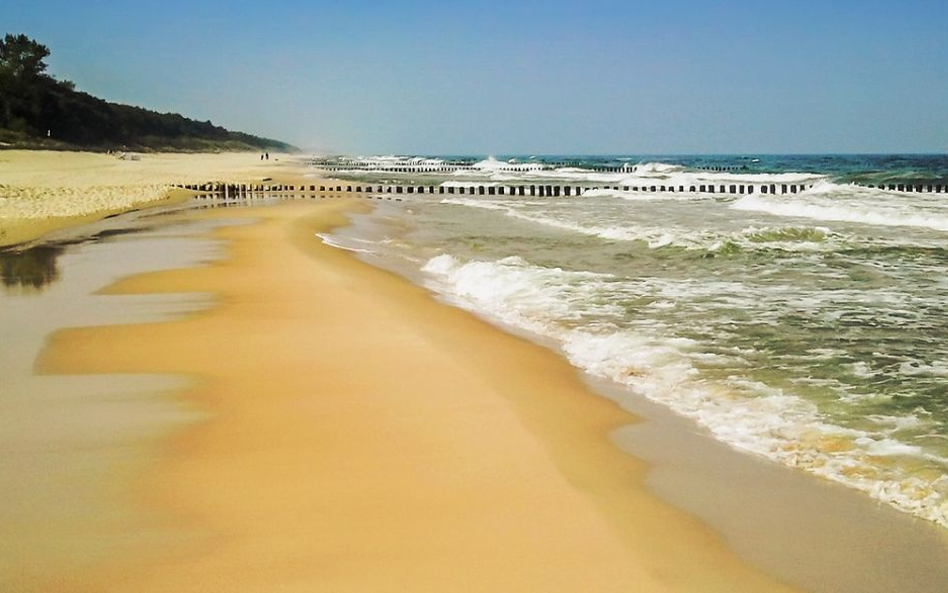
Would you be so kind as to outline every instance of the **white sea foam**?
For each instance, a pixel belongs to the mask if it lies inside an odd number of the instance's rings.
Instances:
[[[876,372],[872,370],[868,363],[860,361],[852,364],[852,371],[855,376],[862,378],[871,378],[877,374]]]
[[[461,306],[501,322],[555,341],[573,364],[591,374],[613,380],[698,422],[721,440],[738,449],[758,454],[864,491],[899,508],[948,527],[948,479],[932,480],[900,474],[893,464],[878,463],[880,458],[902,459],[909,458],[948,463],[925,453],[919,446],[897,439],[896,431],[914,426],[918,418],[876,419],[879,431],[860,430],[832,424],[815,405],[794,394],[737,375],[715,383],[703,377],[694,363],[710,360],[699,343],[650,331],[645,327],[634,330],[621,329],[605,321],[597,323],[575,323],[582,319],[620,314],[608,301],[597,296],[621,290],[613,276],[534,266],[519,256],[493,261],[464,261],[445,253],[428,261],[423,268],[428,277],[428,285]],[[711,294],[738,294],[741,286],[665,286],[663,303],[674,303],[680,290],[704,290]],[[855,366],[857,372],[869,372],[868,366]]]
[[[647,235],[630,228],[591,226],[587,226],[536,213],[522,211],[517,209],[514,203],[473,199],[457,198],[446,198],[441,200],[441,204],[451,204],[489,210],[501,211],[507,216],[552,228],[563,230],[610,240],[623,240],[627,241],[638,240],[650,240]]]
[[[379,155],[375,156],[362,156],[342,158],[336,163],[339,168],[337,172],[345,174],[354,174],[375,173],[388,175],[394,172],[386,170],[395,167],[438,168],[445,164],[445,160],[438,158],[416,157],[408,157],[392,155]],[[345,168],[351,165],[351,169]]]
[[[791,217],[833,222],[847,222],[880,226],[901,226],[922,228],[948,232],[948,206],[941,202],[915,194],[911,199],[896,199],[891,192],[855,186],[842,186],[828,182],[822,182],[806,193],[793,195],[767,195],[757,194],[745,195],[729,206],[736,210],[762,212],[781,217]]]
[[[583,192],[582,196],[587,198],[598,197],[612,197],[634,202],[637,201],[649,202],[654,201],[700,201],[713,199],[713,196],[706,194],[685,192],[681,193],[675,192],[654,193],[650,192],[635,192],[611,189],[588,189]]]
[[[930,364],[923,363],[918,361],[907,361],[899,364],[899,371],[902,375],[915,376],[923,376],[948,377],[948,361],[935,361]]]
[[[594,183],[598,184],[640,186],[650,184],[682,186],[709,184],[743,183],[752,184],[812,184],[827,178],[825,176],[803,173],[763,173],[747,171],[719,171],[688,169],[679,165],[657,162],[623,163],[619,171],[601,171],[579,167],[556,167],[536,161],[500,161],[493,157],[489,157],[452,173],[453,177],[484,179],[501,182],[527,182],[532,181]],[[447,163],[444,159],[436,158],[379,155],[375,156],[359,156],[341,160],[338,164],[344,167],[347,162],[357,167],[348,172],[355,173],[368,166],[368,171],[382,173],[385,168],[402,166],[436,168]]]
[[[537,206],[537,202],[524,202],[516,200],[490,200],[473,197],[441,198],[440,203],[501,212],[506,216],[544,226],[611,241],[642,241],[652,249],[672,246],[694,250],[718,251],[729,245],[748,250],[776,249],[788,251],[817,251],[834,249],[846,240],[844,236],[820,226],[806,227],[795,226],[779,227],[748,227],[732,234],[698,233],[688,230],[665,227],[650,227],[627,224],[621,225],[583,224],[574,217],[568,219],[546,214],[541,210],[523,206]]]
[[[665,175],[676,172],[682,171],[683,167],[666,163],[656,162],[647,162],[634,165],[633,170],[641,175],[656,174]]]
[[[691,171],[661,164],[640,163],[621,173],[599,173],[573,168],[526,172],[489,159],[474,170],[451,176],[447,188],[487,183],[509,185],[557,179],[581,181],[587,188],[583,199],[457,194],[420,198],[417,211],[418,231],[389,248],[413,254],[427,285],[460,306],[558,345],[574,365],[629,387],[689,417],[732,446],[851,485],[900,508],[948,526],[948,460],[944,402],[937,399],[938,382],[948,375],[948,354],[937,331],[948,284],[943,272],[947,237],[927,226],[894,230],[855,224],[853,211],[935,220],[948,212],[935,195],[894,193],[830,183],[818,176]],[[679,186],[740,183],[746,175],[748,184],[803,183],[809,189],[794,194],[704,195],[677,192]],[[745,208],[751,196],[767,204],[818,207],[809,218]],[[676,192],[642,191],[651,186],[674,185]],[[841,212],[839,220],[824,216],[827,206]],[[532,258],[564,267],[532,265]],[[638,191],[621,191],[625,180]],[[582,269],[615,273],[589,274]],[[685,334],[697,341],[675,339]],[[446,249],[454,254],[430,255]]]
[[[361,165],[392,166],[436,166],[444,164],[445,160],[438,158],[414,157],[403,157],[392,155],[385,155],[381,156],[374,156],[368,157],[362,156],[356,157],[350,161]]]
[[[444,187],[466,188],[483,186],[486,187],[495,187],[502,184],[495,182],[487,182],[475,181],[448,181],[441,184]]]
[[[800,184],[809,185],[824,180],[825,176],[802,173],[721,172],[686,169],[680,166],[657,162],[641,163],[634,165],[626,164],[620,171],[600,171],[575,167],[554,168],[538,163],[509,163],[490,158],[474,164],[470,169],[461,169],[451,173],[455,178],[483,180],[485,176],[491,181],[516,183],[533,181],[546,182],[601,184],[611,186],[647,187],[664,185],[687,188],[691,186],[733,184]]]
[[[546,315],[552,314],[559,319],[571,319],[584,315],[617,313],[615,304],[588,305],[585,309],[578,307],[578,303],[591,302],[590,296],[596,291],[596,281],[609,280],[609,276],[586,272],[569,272],[556,268],[534,268],[515,255],[495,262],[470,262],[463,265],[451,255],[443,254],[430,259],[421,270],[433,275],[441,292],[461,298],[463,303],[478,303],[483,310],[509,324],[540,334],[544,333]]]
[[[317,236],[324,244],[341,249],[352,252],[369,254],[374,252],[373,250],[354,246],[350,244],[347,240],[336,237],[330,234],[316,233],[315,236]]]
[[[537,171],[545,168],[543,164],[534,162],[505,162],[497,160],[493,156],[473,164],[473,168],[479,171],[486,172],[508,171],[519,172]]]

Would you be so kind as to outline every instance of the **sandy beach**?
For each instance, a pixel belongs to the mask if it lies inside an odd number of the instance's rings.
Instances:
[[[345,222],[341,212],[358,204],[325,201],[243,210],[236,215],[256,222],[215,232],[226,241],[227,258],[209,266],[132,276],[107,288],[109,294],[211,293],[218,303],[209,310],[170,322],[64,329],[53,334],[36,365],[42,374],[168,374],[191,377],[197,386],[178,395],[207,415],[167,438],[151,468],[135,483],[135,504],[162,518],[171,543],[155,548],[154,525],[142,537],[149,545],[129,546],[94,567],[50,579],[45,590],[151,591],[500,590],[780,591],[789,589],[746,565],[698,520],[659,501],[641,484],[646,467],[610,444],[607,433],[635,419],[587,389],[563,360],[541,347],[500,332],[464,312],[434,302],[425,291],[314,240],[314,233]],[[223,217],[219,210],[197,216]]]
[[[948,117],[946,3],[812,3],[616,3],[606,6],[461,3],[321,3],[196,5],[20,2],[4,4],[0,45],[0,593],[948,593]],[[897,72],[913,84],[879,84]]]
[[[59,230],[77,227],[129,209],[161,205],[183,200],[190,196],[190,192],[172,189],[172,184],[201,183],[211,181],[248,182],[280,174],[288,169],[295,170],[297,164],[285,155],[272,155],[269,161],[261,161],[257,153],[190,154],[152,153],[135,155],[135,160],[101,153],[56,151],[0,150],[0,247],[29,241]]]
[[[0,513],[0,588],[18,591],[935,591],[948,577],[941,565],[948,537],[858,493],[736,452],[702,434],[688,420],[587,381],[559,354],[440,302],[429,292],[316,237],[346,226],[371,210],[371,201],[314,197],[249,208],[212,207],[136,211],[88,224],[81,216],[54,218],[72,230],[42,246],[6,254],[0,295],[0,472],[7,503]],[[296,161],[246,165],[247,155],[157,155],[149,166],[171,176],[211,179],[202,162],[300,184],[306,171]],[[46,176],[63,185],[51,192],[40,171],[54,155],[40,152],[17,181],[51,204],[107,180],[145,187],[148,171],[121,174],[77,163],[75,187],[67,170]],[[66,155],[63,162],[101,161],[101,155]]]

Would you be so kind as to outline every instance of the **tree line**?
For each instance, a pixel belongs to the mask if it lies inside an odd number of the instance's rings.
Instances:
[[[56,79],[47,73],[46,59],[50,54],[49,48],[24,35],[7,34],[0,42],[0,139],[16,145],[40,145],[133,150],[294,150],[292,146],[276,140],[230,131],[211,123],[196,121],[174,113],[160,113],[138,107],[112,103],[77,90],[72,82]]]

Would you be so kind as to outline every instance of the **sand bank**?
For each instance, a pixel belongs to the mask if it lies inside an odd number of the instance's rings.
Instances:
[[[170,190],[173,183],[196,183],[214,180],[244,182],[281,174],[288,170],[298,171],[300,164],[284,155],[271,155],[270,161],[261,161],[256,153],[192,154],[139,154],[139,160],[123,160],[114,155],[97,153],[11,150],[0,152],[0,246],[22,243],[61,229],[79,226],[118,212],[179,201],[188,197],[188,192]]]
[[[206,267],[135,276],[111,286],[110,293],[200,292],[216,294],[218,306],[180,321],[63,330],[54,334],[37,365],[45,373],[158,373],[191,376],[200,386],[181,395],[207,412],[208,418],[169,438],[138,490],[140,507],[165,518],[165,531],[189,535],[191,544],[170,546],[161,553],[130,546],[93,570],[57,576],[50,590],[145,591],[480,591],[783,591],[787,588],[743,564],[704,524],[656,499],[641,485],[646,467],[610,444],[607,433],[635,419],[585,388],[565,361],[543,348],[497,331],[466,313],[435,303],[425,291],[314,240],[313,233],[341,223],[346,202],[309,202],[225,214],[262,219],[256,224],[217,231],[229,243],[227,260]]]

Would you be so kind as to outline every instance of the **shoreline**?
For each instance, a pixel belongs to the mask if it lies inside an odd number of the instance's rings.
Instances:
[[[845,485],[754,454],[735,449],[689,419],[618,384],[574,368],[583,381],[595,393],[637,416],[641,421],[609,432],[615,446],[649,465],[646,487],[662,500],[688,512],[710,525],[738,554],[766,572],[812,591],[854,590],[877,593],[897,590],[924,593],[948,586],[948,531],[936,523],[913,515]],[[406,279],[416,285],[424,286],[426,279],[415,266],[355,248],[362,239],[378,240],[380,236],[401,232],[388,215],[374,216],[386,204],[378,204],[372,213],[352,216],[353,224],[330,233],[331,245],[341,241],[343,249],[351,249],[354,257]],[[559,343],[487,315],[461,307],[491,326],[538,344],[566,360]],[[432,289],[432,298],[453,307],[452,299]]]
[[[685,556],[685,563],[698,558],[702,567],[687,569],[688,574],[670,586],[667,578],[654,590],[715,590],[718,581],[698,582],[709,574],[708,565],[714,566],[716,574],[727,573],[732,582],[737,573],[750,574],[768,584],[761,589],[759,583],[752,590],[770,590],[775,581],[758,573],[761,569],[810,590],[823,591],[846,590],[887,591],[901,583],[906,591],[926,591],[936,589],[948,581],[944,570],[938,570],[948,548],[948,537],[889,508],[876,505],[853,491],[786,468],[778,467],[735,451],[697,432],[688,422],[650,402],[638,402],[600,382],[583,376],[552,349],[529,342],[527,338],[513,336],[467,312],[435,301],[435,295],[410,283],[394,272],[388,272],[361,261],[355,254],[324,245],[313,236],[316,231],[311,227],[307,233],[274,232],[261,244],[269,250],[269,242],[283,243],[308,257],[308,263],[323,267],[330,262],[339,276],[355,273],[374,293],[378,283],[414,293],[410,300],[427,302],[412,318],[411,322],[429,326],[429,334],[439,335],[445,351],[457,351],[462,358],[470,351],[457,348],[457,327],[452,323],[440,324],[441,315],[433,315],[432,310],[447,310],[449,318],[466,318],[465,326],[478,327],[477,334],[492,342],[499,334],[504,342],[524,343],[527,349],[539,349],[556,360],[552,363],[557,369],[555,384],[564,381],[572,385],[562,389],[571,393],[568,413],[560,409],[560,420],[555,422],[556,414],[544,408],[545,401],[515,402],[517,389],[509,388],[501,394],[510,396],[520,424],[530,432],[530,438],[547,452],[547,457],[556,462],[556,470],[572,485],[578,483],[595,494],[596,513],[622,541],[624,548],[633,552],[627,560],[638,562],[644,549],[648,569],[656,569],[662,574],[682,570],[681,558]],[[231,267],[230,258],[235,253],[247,255],[248,249],[238,247],[247,241],[234,236],[251,229],[237,223],[270,218],[274,208],[300,210],[329,208],[340,211],[332,223],[322,220],[320,224],[334,225],[345,232],[352,212],[365,209],[351,201],[309,201],[234,209],[208,209],[207,205],[171,213],[136,213],[109,219],[105,237],[118,233],[117,240],[122,241],[122,233],[143,225],[147,228],[160,229],[190,228],[194,230],[174,231],[170,234],[197,238],[204,244],[215,243],[227,257],[219,261],[220,252],[209,258],[192,252],[192,263],[182,269],[182,263],[170,266],[177,269],[125,278],[129,273],[119,274],[123,279],[96,294],[137,295],[150,299],[174,299],[191,294],[190,289],[203,285],[208,278],[207,262],[211,261],[210,268]],[[207,513],[197,513],[180,507],[172,508],[154,498],[151,488],[136,484],[125,484],[139,493],[129,502],[140,522],[130,521],[131,528],[126,540],[128,554],[114,556],[127,560],[125,564],[114,562],[100,565],[93,571],[74,571],[61,576],[60,585],[52,590],[72,590],[77,587],[99,589],[116,578],[115,590],[122,590],[122,581],[129,587],[138,585],[137,577],[156,563],[191,563],[194,557],[204,557],[214,546],[231,539],[203,526],[195,519],[206,518]],[[149,451],[138,463],[161,466],[167,464],[167,453],[181,453],[178,443],[181,435],[200,427],[204,420],[193,423],[195,413],[202,418],[209,412],[206,400],[193,398],[194,382],[198,378],[199,396],[204,383],[200,371],[193,368],[183,375],[191,387],[170,392],[159,384],[161,400],[175,408],[184,405],[191,417],[191,425],[169,424],[161,441],[152,441]],[[685,532],[693,538],[695,529],[712,549],[701,551],[705,556],[694,558],[678,549],[677,542],[666,547],[673,548],[669,555],[650,539],[651,531],[663,532],[681,527],[681,517],[686,525]],[[495,397],[500,384],[532,371],[514,360],[506,360],[501,353],[478,354],[476,367],[492,378]],[[606,448],[596,449],[611,457],[619,452],[623,466],[610,478],[600,475],[602,467],[585,467],[573,451],[575,445],[585,446],[591,440]],[[596,413],[609,420],[594,427],[585,426],[585,432],[577,429],[571,438],[563,439],[564,427],[590,411],[584,403],[571,401],[576,398],[585,399],[591,398],[601,401],[594,408],[605,406],[610,410]],[[660,511],[659,518],[648,518],[649,531],[630,533],[622,526],[640,522],[632,513],[616,512],[628,502],[630,497]],[[134,378],[139,376],[146,386],[148,379],[145,375],[92,374],[83,378],[101,383],[105,392],[110,382],[127,377],[133,380],[129,385],[134,386]],[[61,390],[77,391],[76,396],[84,393],[76,383],[77,375],[61,377],[40,374],[37,379],[61,381]],[[196,319],[213,312],[217,304],[208,309],[185,313],[183,320],[179,315],[170,324]],[[122,326],[132,334],[153,325],[146,317],[130,322],[139,325]],[[131,348],[141,349],[141,338],[145,335],[152,337],[150,331],[129,339]],[[113,490],[125,479],[116,473],[107,478]],[[514,383],[536,389],[535,381],[521,378]],[[372,366],[377,358],[360,351],[359,355]],[[727,559],[724,565],[707,557],[719,554]],[[79,236],[87,236],[100,223],[86,228]],[[216,293],[212,303],[231,300]],[[221,332],[232,331],[232,337],[241,334],[234,328],[229,327]],[[682,535],[679,530],[672,534],[664,533],[663,537],[676,537]],[[672,527],[661,518],[669,516],[674,518]],[[101,534],[95,541],[108,541],[108,534]],[[213,233],[209,230],[222,224],[228,225]],[[633,417],[620,410],[619,406],[633,412]],[[72,326],[78,319],[73,315],[68,315]],[[94,519],[87,517],[89,526],[96,527]],[[178,380],[183,376],[177,371],[170,371]],[[389,373],[401,376],[403,368]],[[48,590],[47,586],[25,590]],[[376,281],[363,279],[363,272]],[[387,306],[400,306],[402,299]],[[148,534],[138,528],[148,525]],[[98,239],[85,245],[98,245]],[[295,286],[288,293],[299,292]],[[91,530],[84,537],[95,536]],[[539,389],[543,391],[549,387],[544,384]],[[154,521],[153,517],[162,517],[162,521]],[[382,299],[387,291],[375,297]],[[735,566],[741,567],[735,572],[730,570]],[[640,580],[636,587],[645,587]],[[124,299],[138,296],[118,296]],[[635,416],[644,420],[636,423]],[[287,263],[281,259],[277,266]],[[102,365],[104,358],[94,364]],[[163,590],[156,583],[155,590]],[[259,242],[263,235],[253,239]]]
[[[207,267],[133,276],[108,288],[108,293],[209,292],[219,295],[219,305],[184,319],[165,323],[62,330],[53,335],[37,366],[46,373],[164,373],[200,377],[200,386],[183,394],[208,412],[211,419],[180,431],[162,449],[162,459],[142,488],[144,502],[204,534],[191,552],[162,558],[157,572],[151,558],[78,577],[77,584],[118,589],[134,581],[136,590],[206,589],[223,578],[223,567],[241,572],[227,577],[229,591],[272,587],[291,575],[296,582],[373,591],[395,582],[416,590],[439,589],[462,582],[480,589],[613,590],[633,586],[640,590],[790,590],[743,563],[705,525],[644,491],[645,466],[611,445],[607,433],[634,419],[582,385],[573,368],[549,350],[501,332],[465,312],[434,302],[426,291],[313,239],[316,229],[344,223],[343,202],[287,204],[227,214],[228,218],[263,219],[249,226],[229,227],[214,234],[228,241],[228,259]],[[406,385],[392,385],[391,375],[407,376]],[[330,577],[321,559],[335,558]],[[208,356],[217,346],[228,356]],[[260,402],[262,391],[274,396]]]

